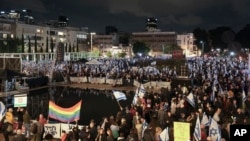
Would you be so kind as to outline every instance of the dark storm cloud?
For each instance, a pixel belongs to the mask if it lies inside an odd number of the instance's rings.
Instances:
[[[33,10],[34,14],[38,15],[37,19],[41,20],[56,19],[60,15],[68,16],[72,25],[89,27],[91,30],[102,31],[104,30],[105,25],[112,25],[117,26],[119,30],[137,31],[145,29],[145,17],[155,17],[159,19],[159,28],[166,30],[172,29],[178,31],[192,31],[195,27],[214,28],[217,26],[229,26],[233,28],[241,28],[249,22],[250,12],[247,11],[250,6],[250,0],[156,0],[152,1],[148,0],[70,0],[72,1],[66,0],[0,0],[1,4],[1,8],[28,8]]]

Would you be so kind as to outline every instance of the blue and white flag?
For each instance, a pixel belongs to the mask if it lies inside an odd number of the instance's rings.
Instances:
[[[139,95],[135,94],[132,102],[133,105],[136,105],[138,100],[138,96]]]
[[[209,136],[211,137],[212,141],[221,141],[221,134],[220,129],[217,122],[212,118],[210,118],[211,120],[209,128]]]
[[[204,111],[202,118],[201,123],[202,124],[206,126],[209,126],[210,122],[206,114],[205,113]]]
[[[196,141],[200,141],[201,139],[201,126],[199,116],[197,116],[196,124],[195,127],[193,135]]]
[[[247,98],[246,94],[244,89],[242,89],[242,103],[246,103],[245,102]]]
[[[136,90],[135,95],[132,102],[133,106],[134,104],[135,106],[138,99],[138,95],[139,97],[140,98],[144,98],[144,96],[146,92],[146,91],[143,85],[141,83],[140,85]]]
[[[169,141],[169,136],[168,127],[166,128],[160,133],[160,137],[161,141]]]
[[[143,84],[140,84],[140,86],[137,91],[137,95],[141,98],[143,98],[146,92],[145,88],[144,88]]]
[[[6,111],[6,106],[2,103],[4,102],[0,101],[0,122],[2,120],[5,115]]]
[[[212,94],[210,96],[210,101],[213,102],[214,102],[215,97],[215,93],[216,89],[217,80],[214,80],[212,87]]]
[[[125,94],[123,92],[119,91],[113,91],[114,97],[115,97],[117,101],[124,100],[126,100],[127,99]]]
[[[186,99],[191,106],[195,108],[195,100],[192,92],[190,93],[189,93]]]

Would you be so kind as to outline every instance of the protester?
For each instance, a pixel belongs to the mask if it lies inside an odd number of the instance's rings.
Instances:
[[[18,125],[18,129],[22,129],[24,118],[23,120],[24,110],[22,107],[18,107],[17,110],[17,119]]]
[[[10,135],[12,135],[14,130],[14,122],[15,122],[13,114],[13,109],[11,108],[10,107],[6,113],[5,112],[4,122],[2,126],[3,126],[2,128],[4,137],[5,139],[5,141],[10,141]]]
[[[25,130],[24,134],[26,138],[29,138],[30,134],[30,130],[31,118],[29,114],[27,109],[26,109],[23,115],[23,122]]]
[[[132,125],[129,130],[134,127],[136,127],[139,141],[142,137],[151,138],[153,131],[150,123],[151,123],[155,117],[159,122],[158,126],[164,129],[168,126],[170,138],[172,138],[173,128],[174,127],[173,122],[178,121],[192,123],[192,130],[194,127],[194,122],[196,118],[193,117],[194,113],[199,111],[197,117],[202,117],[203,112],[208,118],[215,120],[218,125],[217,129],[221,128],[223,133],[223,139],[228,141],[228,130],[225,126],[226,123],[235,124],[247,124],[249,120],[250,114],[249,82],[247,78],[248,62],[244,60],[234,57],[199,57],[188,60],[186,64],[188,68],[189,77],[192,81],[191,84],[178,84],[178,86],[172,86],[170,90],[166,91],[161,91],[156,93],[148,91],[145,94],[143,98],[137,97],[138,99],[133,112],[139,114],[132,118],[128,117],[129,109],[124,108],[126,112],[119,111],[111,123],[110,128],[115,139],[122,140],[126,138],[128,134],[124,133],[122,119],[131,119]],[[123,78],[129,78],[138,82],[161,81],[172,81],[180,74],[175,69],[164,67],[151,67],[151,69],[146,69],[139,63],[152,62],[157,58],[142,58],[137,59],[99,59],[97,60],[104,64],[100,66],[93,65],[89,65],[83,62],[67,61],[56,64],[53,69],[56,71],[61,71],[66,76],[76,76],[81,77],[114,79]],[[38,63],[36,64],[24,62],[25,66],[23,70],[30,74],[35,67],[46,67],[39,70],[45,75],[47,75],[51,62],[47,63]],[[202,125],[202,140],[211,140],[212,136],[207,129],[210,125]],[[97,129],[95,123],[90,123],[90,135],[92,140],[97,137]],[[122,127],[119,136],[113,133],[118,131],[116,128],[117,126]],[[78,94],[86,93],[78,90]],[[189,95],[192,95],[193,98],[191,102]],[[161,103],[168,103],[165,105],[161,105]],[[140,122],[136,119],[138,118],[142,121]],[[104,127],[105,123],[100,125]],[[92,81],[88,78],[88,82]],[[156,136],[153,133],[153,138]],[[146,130],[146,136],[144,135]]]

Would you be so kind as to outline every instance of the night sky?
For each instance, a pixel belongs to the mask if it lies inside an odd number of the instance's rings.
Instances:
[[[0,10],[17,9],[24,9],[22,8],[32,9],[36,22],[39,22],[47,20],[57,20],[59,15],[64,15],[69,17],[70,23],[71,26],[82,27],[88,27],[91,32],[95,32],[104,33],[105,27],[107,25],[113,25],[117,27],[119,31],[126,31],[130,32],[135,31],[143,31],[145,28],[145,19],[148,17],[154,17],[158,19],[158,27],[164,31],[192,32],[194,28],[199,27],[206,29],[212,29],[221,26],[227,26],[232,27],[233,30],[237,31],[242,28],[247,24],[250,23],[250,14],[249,10],[250,4],[250,0],[0,0]]]

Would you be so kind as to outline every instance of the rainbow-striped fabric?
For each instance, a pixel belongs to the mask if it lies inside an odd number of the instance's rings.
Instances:
[[[73,106],[68,108],[64,108],[57,105],[54,102],[50,101],[49,102],[49,118],[52,118],[62,122],[69,122],[78,121],[80,118],[80,112],[81,108],[82,100],[80,101],[76,104]]]

